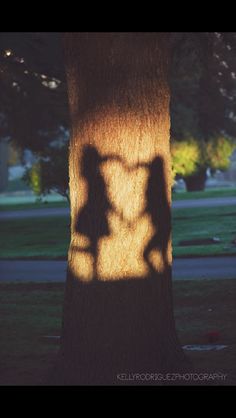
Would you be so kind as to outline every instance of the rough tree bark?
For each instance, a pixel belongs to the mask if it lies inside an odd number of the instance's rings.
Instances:
[[[69,163],[71,211],[71,239],[68,257],[68,270],[64,311],[61,349],[60,382],[64,384],[122,384],[129,373],[152,373],[178,370],[184,367],[185,360],[176,335],[172,306],[171,281],[171,256],[170,217],[171,193],[169,132],[168,33],[134,33],[68,33],[64,35],[64,43],[69,100],[72,128]]]

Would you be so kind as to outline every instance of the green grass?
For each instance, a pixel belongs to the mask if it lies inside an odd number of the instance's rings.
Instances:
[[[63,294],[64,286],[60,284],[0,284],[0,328],[1,337],[0,354],[1,359],[0,368],[0,384],[42,384],[45,377],[57,351],[57,347],[42,337],[45,335],[56,335],[60,334],[62,312]]]
[[[236,214],[236,210],[235,206],[227,206],[229,207],[207,208],[173,209],[173,253],[174,257],[193,256],[236,255],[236,245],[231,242],[236,238],[236,225],[234,221]],[[0,221],[0,258],[43,258],[47,259],[66,258],[70,238],[69,217],[54,217],[18,219]],[[180,241],[194,239],[211,238],[216,237],[220,238],[220,243],[209,245],[179,246]]]
[[[212,373],[217,372],[223,372],[228,374],[225,384],[236,384],[236,329],[234,324],[236,315],[236,280],[201,280],[195,281],[185,281],[175,282],[173,288],[174,294],[175,316],[177,330],[182,345],[189,344],[205,344],[208,342],[204,334],[210,331],[218,331],[220,336],[218,343],[228,345],[228,348],[221,351],[197,352],[187,352],[188,357],[193,361],[193,366],[204,372],[208,371]]]
[[[0,221],[0,228],[1,233],[0,244],[0,250],[1,258],[47,258],[51,259],[61,257],[66,257],[69,243],[70,230],[68,217],[52,217],[42,218],[38,218],[20,219],[21,220],[15,219],[7,221]]]
[[[49,340],[42,337],[46,335],[60,335],[64,289],[64,284],[50,283],[5,284],[0,283],[0,331],[1,335],[0,354],[0,385],[7,385],[19,384],[40,385],[44,384],[48,371],[54,362],[58,347],[58,340]],[[235,326],[236,308],[235,300],[236,294],[236,280],[201,280],[197,281],[177,281],[173,285],[176,325],[181,344],[206,344],[205,333],[216,329],[220,335],[219,343],[229,345],[229,347],[219,352],[186,352],[192,360],[196,369],[206,372],[223,372],[228,374],[227,384],[236,384],[236,330]]]
[[[232,255],[236,254],[236,245],[232,243],[232,240],[236,238],[236,225],[234,220],[236,215],[236,210],[235,206],[226,206],[228,207],[179,209],[173,210],[173,216],[172,220],[173,230],[173,255],[177,257],[180,256],[202,256],[225,255]],[[178,242],[184,240],[212,238],[216,237],[220,238],[220,243],[209,245],[180,246]]]
[[[227,188],[221,188],[207,189],[203,191],[190,192],[182,191],[183,190],[179,191],[173,193],[172,196],[173,201],[182,200],[189,200],[206,198],[223,197],[235,197],[236,195],[236,188],[234,187],[229,187]]]
[[[6,204],[0,204],[0,211],[12,211],[16,210],[35,209],[49,208],[53,208],[64,207],[62,208],[68,207],[69,209],[69,204],[65,201],[60,201],[58,202],[40,202],[26,203]]]

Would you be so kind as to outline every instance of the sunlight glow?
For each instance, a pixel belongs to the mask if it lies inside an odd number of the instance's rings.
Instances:
[[[107,186],[109,199],[116,209],[127,222],[132,222],[139,216],[144,209],[145,205],[145,196],[144,196],[148,175],[148,170],[142,167],[134,168],[128,166],[124,167],[121,163],[116,161],[112,162],[108,161],[102,165],[101,171],[102,171]]]
[[[73,245],[73,251],[76,251],[76,255],[70,265],[73,273],[82,281],[88,282],[95,278],[102,281],[138,278],[148,277],[150,265],[158,273],[162,273],[165,268],[165,259],[169,264],[171,261],[170,239],[166,250],[167,254],[163,254],[158,248],[153,248],[148,255],[148,264],[144,257],[144,251],[151,239],[158,233],[150,215],[145,209],[147,204],[146,197],[149,176],[147,163],[138,163],[138,166],[132,165],[127,165],[123,162],[114,160],[108,160],[101,163],[100,172],[106,185],[107,195],[112,208],[105,213],[98,216],[105,216],[107,220],[109,232],[103,236],[98,236],[97,245],[96,261],[91,249],[91,238],[78,232],[74,234]],[[80,190],[81,205],[82,211],[86,206],[89,198],[88,194],[89,188],[86,180],[82,180]],[[94,210],[96,213],[96,195],[94,201]],[[94,215],[91,212],[91,222]],[[82,212],[79,212],[78,219],[79,219]]]
[[[133,223],[130,228],[115,215],[113,214],[109,214],[109,220],[111,228],[111,236],[101,239],[99,246],[98,271],[98,277],[102,280],[112,280],[143,277],[148,274],[148,268],[143,258],[143,251],[150,238],[152,237],[154,230],[151,224],[149,216],[144,216],[139,220]]]
[[[111,108],[105,110],[101,109],[94,114],[89,116],[88,123],[78,124],[78,131],[74,132],[74,136],[76,143],[76,159],[71,158],[70,178],[72,229],[72,237],[69,252],[69,263],[73,276],[84,282],[89,282],[93,280],[108,281],[131,279],[147,278],[164,271],[167,266],[171,264],[171,241],[168,215],[170,210],[171,198],[171,170],[169,154],[170,150],[163,139],[163,133],[169,130],[169,118],[167,113],[158,111],[158,125],[155,118],[149,118],[144,114],[126,111],[121,115]]]

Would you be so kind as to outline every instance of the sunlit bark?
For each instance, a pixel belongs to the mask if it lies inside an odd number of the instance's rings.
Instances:
[[[176,336],[172,310],[171,289],[171,245],[170,226],[171,184],[169,138],[168,34],[158,33],[69,33],[64,36],[69,101],[72,127],[69,164],[71,213],[71,240],[68,257],[68,272],[65,302],[61,354],[64,383],[87,384],[120,383],[117,373],[171,371],[182,367],[183,356]]]

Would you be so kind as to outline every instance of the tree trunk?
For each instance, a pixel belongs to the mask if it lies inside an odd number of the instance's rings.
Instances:
[[[168,54],[168,35],[160,33],[69,33],[64,35],[64,43],[69,100],[72,128],[69,163],[71,214],[71,239],[68,257],[68,271],[64,310],[61,352],[61,384],[123,384],[124,373],[150,373],[179,370],[184,365],[184,357],[176,335],[172,306],[171,279],[171,216],[170,212],[171,190],[169,135],[170,123],[169,119]]]

